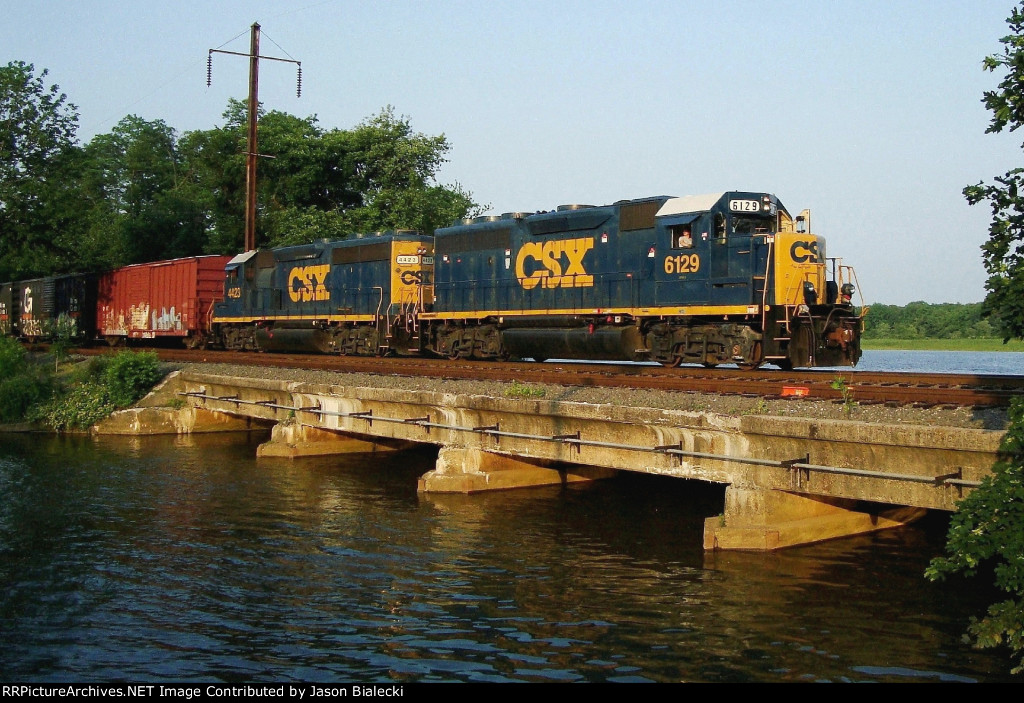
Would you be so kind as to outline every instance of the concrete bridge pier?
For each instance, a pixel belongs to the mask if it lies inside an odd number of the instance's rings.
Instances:
[[[466,493],[563,484],[609,478],[615,475],[616,470],[597,467],[561,464],[552,461],[500,454],[476,449],[448,445],[441,446],[435,469],[420,477],[418,484],[418,492],[443,493]]]
[[[705,519],[704,550],[747,550],[768,551],[898,527],[920,519],[927,512],[923,508],[897,507],[875,512],[865,512],[859,501],[854,500],[802,495],[779,490],[741,488],[731,485],[725,491],[725,508],[722,515]]]
[[[359,438],[351,435],[321,429],[293,422],[282,422],[273,426],[270,440],[258,446],[257,457],[293,458],[344,454],[390,452],[413,447],[414,443],[375,437]]]

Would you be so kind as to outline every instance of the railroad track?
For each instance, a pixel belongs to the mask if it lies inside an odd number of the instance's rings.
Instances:
[[[167,348],[155,350],[163,361],[194,363],[216,363],[308,369],[341,372],[415,376],[450,379],[513,381],[571,386],[599,386],[701,393],[732,394],[770,398],[782,397],[842,401],[849,398],[860,404],[997,407],[1008,405],[1013,397],[1024,396],[1024,376],[863,372],[854,370],[834,371],[790,371],[687,368],[667,369],[656,365],[559,362],[513,362],[453,361],[415,357],[350,357],[192,350]],[[77,350],[81,354],[100,354],[110,352],[96,347]]]

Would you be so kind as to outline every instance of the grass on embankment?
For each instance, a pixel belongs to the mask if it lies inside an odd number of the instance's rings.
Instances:
[[[862,338],[861,343],[863,348],[867,350],[926,350],[945,351],[1024,352],[1024,341],[1013,340],[1005,344],[999,338],[951,339],[934,339],[930,338],[914,339],[886,339]]]

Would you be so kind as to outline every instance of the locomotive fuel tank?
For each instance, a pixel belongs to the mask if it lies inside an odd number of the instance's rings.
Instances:
[[[259,326],[255,328],[255,338],[260,350],[267,351],[290,352],[302,352],[313,351],[319,353],[328,353],[332,351],[332,336],[324,330],[307,326],[298,328],[279,325],[271,327],[265,327]]]
[[[645,358],[644,341],[637,327],[631,325],[622,327],[597,327],[589,325],[583,327],[534,329],[526,328],[505,329],[502,334],[505,349],[513,357],[541,359],[562,358],[600,360],[641,360]]]

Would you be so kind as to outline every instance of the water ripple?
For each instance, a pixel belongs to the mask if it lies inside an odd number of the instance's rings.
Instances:
[[[991,681],[1007,679],[999,657],[964,649],[958,640],[968,613],[981,609],[978,597],[925,584],[919,574],[942,540],[919,530],[838,542],[772,555],[703,555],[701,542],[703,519],[721,511],[721,489],[677,480],[627,477],[586,487],[544,489],[479,496],[418,497],[415,478],[433,464],[431,455],[352,457],[299,461],[254,461],[252,442],[226,439],[108,441],[0,437],[0,667],[11,680],[40,681],[135,679],[149,681],[741,681],[854,680]]]

